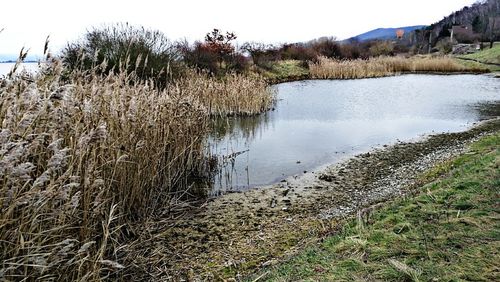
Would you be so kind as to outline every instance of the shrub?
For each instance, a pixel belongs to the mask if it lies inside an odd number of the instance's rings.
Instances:
[[[361,54],[360,50],[358,46],[354,44],[342,44],[341,46],[340,44],[341,58],[346,59],[356,59],[360,58]]]
[[[105,26],[101,28],[95,28],[87,32],[81,40],[68,44],[62,51],[62,59],[69,72],[79,69],[84,70],[96,69],[98,65],[100,73],[109,74],[110,72],[117,73],[123,71],[129,73],[134,72],[136,78],[143,80],[153,79],[158,87],[165,87],[167,83],[173,79],[182,75],[184,69],[179,61],[180,57],[175,47],[162,32],[155,30],[150,30],[143,27],[134,27],[127,24],[116,24],[109,26]]]
[[[285,44],[279,50],[280,54],[280,58],[283,60],[297,60],[306,62],[309,61],[314,61],[318,58],[318,54],[311,48],[309,48],[303,44]]]
[[[201,42],[195,42],[192,47],[187,44],[182,45],[180,50],[182,51],[184,61],[188,66],[200,69],[205,70],[212,74],[216,74],[219,73],[220,66],[221,62],[220,63],[219,55],[216,53],[208,46]]]
[[[436,48],[442,53],[444,54],[448,54],[452,52],[453,48],[453,45],[449,38],[443,38],[436,44]]]
[[[326,39],[319,40],[313,43],[311,48],[314,50],[321,56],[329,58],[333,58],[337,59],[341,58],[342,54],[341,53],[341,49],[338,43],[332,38],[324,38]]]
[[[184,60],[189,66],[204,70],[216,75],[223,75],[230,72],[243,72],[247,69],[248,63],[246,59],[242,54],[238,53],[232,43],[237,38],[235,34],[228,32],[224,35],[219,29],[215,29],[206,35],[204,42],[196,42],[192,47],[186,42],[179,44],[179,49],[183,55]]]
[[[268,69],[272,67],[271,63],[280,59],[280,54],[279,49],[271,45],[267,45],[259,43],[252,42],[248,42],[243,45],[241,49],[249,53],[251,57],[254,64],[258,66],[263,68]]]
[[[369,57],[386,56],[394,55],[394,47],[392,43],[388,41],[377,41],[370,47],[369,48]]]
[[[410,52],[410,47],[400,42],[399,42],[394,45],[394,49],[393,50],[394,54],[405,54]]]

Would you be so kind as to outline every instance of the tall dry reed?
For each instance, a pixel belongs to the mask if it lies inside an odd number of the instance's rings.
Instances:
[[[388,76],[403,73],[434,72],[446,73],[463,72],[482,72],[485,70],[467,68],[455,62],[452,58],[444,57],[414,57],[410,58],[398,57],[377,57],[366,60],[359,59],[357,60],[336,60],[325,58],[320,58],[318,62],[309,64],[310,73],[313,78],[326,79],[349,79],[368,78]]]
[[[153,213],[168,216],[170,204],[190,192],[188,178],[207,173],[207,159],[204,141],[209,128],[210,114],[251,114],[268,108],[273,98],[260,80],[252,80],[234,75],[221,82],[206,76],[191,76],[162,90],[155,88],[154,83],[132,79],[134,74],[123,72],[105,76],[93,71],[65,73],[59,61],[55,61],[43,68],[37,76],[23,73],[0,79],[0,280],[97,280],[116,277],[129,265],[124,264],[123,257],[134,257],[127,253],[127,241],[135,235],[134,223]]]
[[[191,72],[186,77],[180,80],[176,86],[186,92],[191,93],[205,106],[211,115],[216,116],[239,115],[254,115],[265,111],[271,108],[275,99],[274,93],[263,78],[259,77],[252,77],[240,74],[229,74],[222,78],[217,78],[207,75]]]

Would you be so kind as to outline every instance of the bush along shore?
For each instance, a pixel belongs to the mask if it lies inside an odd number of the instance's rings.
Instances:
[[[500,132],[490,136],[484,137],[474,143],[466,153],[453,160],[444,162],[423,174],[421,181],[428,183],[418,189],[416,195],[397,200],[383,208],[375,209],[366,209],[359,212],[356,220],[351,221],[336,235],[327,238],[321,243],[305,250],[282,265],[268,270],[257,277],[262,281],[290,281],[303,280],[326,281],[378,280],[389,281],[448,281],[455,280],[478,281],[493,281],[497,279],[500,266],[498,259],[498,251],[500,244],[498,199],[500,154]]]

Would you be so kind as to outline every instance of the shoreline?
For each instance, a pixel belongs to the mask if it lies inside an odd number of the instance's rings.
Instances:
[[[295,82],[313,80],[351,80],[372,79],[388,77],[400,76],[405,75],[440,75],[444,76],[459,75],[486,75],[491,74],[495,77],[500,77],[494,73],[488,70],[485,70],[480,72],[476,71],[447,72],[424,71],[410,72],[412,71],[407,72],[395,73],[389,75],[379,76],[370,76],[359,78],[347,78],[343,79],[339,78],[316,78],[311,76],[311,74],[296,76],[287,77],[282,79],[269,79],[271,80],[264,79],[268,82],[269,86],[277,85],[283,83]]]
[[[174,218],[166,219],[160,217],[141,224],[148,227],[145,232],[137,225],[137,240],[129,246],[134,257],[126,258],[135,266],[129,271],[132,276],[142,273],[140,278],[157,279],[168,277],[185,277],[189,279],[215,280],[251,274],[264,266],[272,265],[289,256],[309,243],[337,231],[345,220],[362,209],[410,194],[419,183],[419,176],[433,166],[463,153],[469,144],[480,136],[500,131],[500,118],[481,122],[463,132],[431,135],[414,142],[401,142],[358,155],[338,164],[331,165],[319,173],[315,173],[303,178],[294,178],[272,185],[239,193],[232,193],[213,199],[198,207],[188,206]],[[164,269],[145,273],[145,269]]]
[[[363,209],[345,223],[340,231],[307,246],[297,254],[272,267],[265,267],[243,281],[295,281],[299,280],[316,281],[351,281],[358,280],[397,281],[408,280],[431,281],[436,277],[441,277],[443,281],[462,279],[475,281],[484,280],[496,280],[498,265],[496,257],[499,242],[498,231],[498,188],[500,152],[500,134],[498,132],[480,137],[467,148],[466,152],[436,166],[422,174],[419,186],[406,196]]]

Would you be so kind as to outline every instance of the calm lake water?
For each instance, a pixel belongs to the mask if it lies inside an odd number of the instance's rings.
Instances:
[[[219,156],[219,162],[225,164],[221,172],[216,178],[213,193],[217,194],[232,190],[239,191],[256,186],[274,183],[293,175],[299,175],[325,165],[333,163],[358,153],[386,144],[418,138],[427,134],[460,131],[467,129],[473,122],[499,115],[500,99],[500,79],[483,75],[458,75],[448,76],[426,75],[405,75],[385,78],[354,80],[322,80],[287,83],[276,85],[278,100],[275,110],[256,117],[236,118],[218,124],[218,133],[211,137],[211,151]]]
[[[0,63],[0,77],[4,75],[8,74],[14,65],[14,63]],[[20,71],[24,69],[28,71],[34,71],[38,70],[38,63],[23,63],[18,69],[18,71]]]

